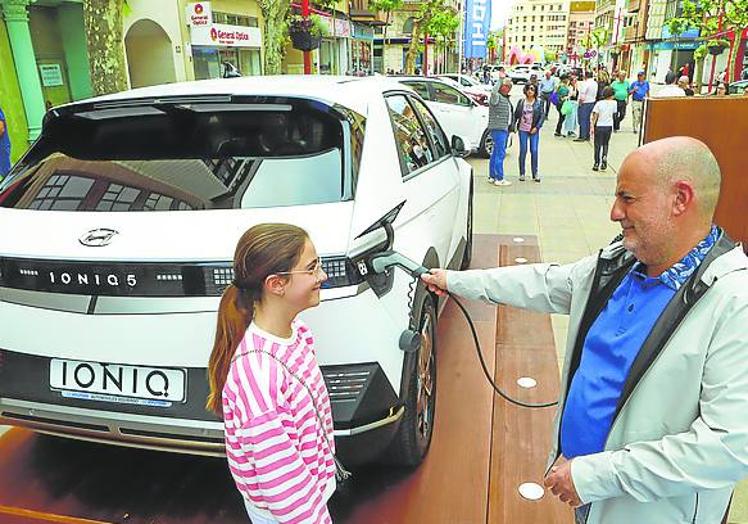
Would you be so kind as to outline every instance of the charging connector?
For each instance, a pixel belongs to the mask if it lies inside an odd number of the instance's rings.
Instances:
[[[552,407],[558,405],[558,401],[539,403],[529,403],[512,398],[497,385],[491,375],[486,364],[474,324],[466,309],[456,297],[449,295],[456,304],[463,314],[471,331],[475,347],[483,373],[495,392],[507,401],[520,407],[536,409]],[[425,267],[397,252],[389,250],[372,255],[368,260],[368,264],[374,273],[381,274],[393,267],[399,267],[416,279],[420,279],[421,275],[430,271]],[[403,332],[400,339],[400,348],[407,352],[416,351],[421,338],[419,334],[410,329]]]

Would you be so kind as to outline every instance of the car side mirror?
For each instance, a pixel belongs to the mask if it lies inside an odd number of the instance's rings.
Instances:
[[[451,139],[451,150],[453,155],[459,157],[464,158],[468,156],[470,152],[466,150],[464,141],[461,137],[457,135],[453,135]]]

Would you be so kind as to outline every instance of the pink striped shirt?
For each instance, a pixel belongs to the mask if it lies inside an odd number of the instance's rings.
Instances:
[[[332,523],[326,504],[336,487],[332,414],[327,390],[316,359],[313,335],[307,326],[298,320],[293,322],[291,339],[282,339],[262,330],[252,322],[237,350],[236,355],[255,350],[265,351],[283,362],[311,391],[314,398],[310,398],[309,392],[274,359],[262,352],[240,356],[232,363],[223,391],[223,405],[226,452],[231,473],[239,490],[259,516],[285,523]],[[325,426],[320,427],[315,411],[315,405]],[[329,436],[330,447],[324,433]]]

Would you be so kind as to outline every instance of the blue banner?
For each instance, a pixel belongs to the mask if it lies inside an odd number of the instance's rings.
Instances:
[[[481,58],[485,59],[487,55],[487,42],[491,17],[491,0],[466,0],[465,11],[465,17],[464,40],[465,44],[464,55],[467,58]]]

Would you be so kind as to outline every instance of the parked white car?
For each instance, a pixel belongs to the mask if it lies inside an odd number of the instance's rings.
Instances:
[[[510,69],[507,73],[514,83],[525,83],[529,82],[531,76],[535,74],[539,80],[544,74],[544,70],[542,66],[538,64],[534,64],[530,65],[517,65]]]
[[[387,78],[281,76],[227,79],[156,86],[78,102],[49,111],[40,138],[0,185],[0,271],[0,422],[77,439],[199,454],[223,454],[223,423],[204,408],[208,389],[206,369],[213,342],[220,294],[233,277],[232,260],[237,238],[252,225],[263,222],[295,223],[309,231],[329,278],[322,288],[320,306],[301,314],[315,334],[318,355],[330,394],[338,449],[350,462],[368,461],[386,452],[397,464],[416,465],[425,456],[431,439],[436,392],[437,298],[402,270],[376,275],[367,267],[368,256],[388,247],[383,222],[393,223],[393,249],[428,267],[464,267],[470,261],[472,229],[472,173],[459,138],[450,143],[429,108],[409,89]],[[402,333],[412,333],[410,346],[400,341]]]
[[[493,147],[493,141],[487,129],[488,121],[488,106],[477,103],[468,95],[452,83],[448,83],[434,78],[413,76],[415,77],[397,77],[398,81],[416,91],[434,113],[448,135],[457,135],[463,138],[466,147],[484,157],[489,157]]]

